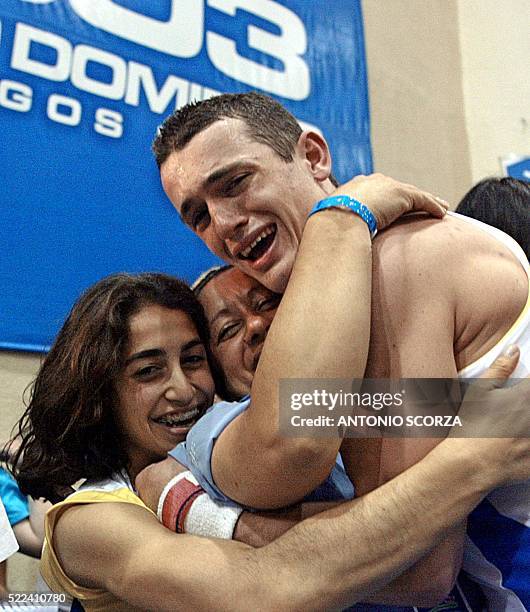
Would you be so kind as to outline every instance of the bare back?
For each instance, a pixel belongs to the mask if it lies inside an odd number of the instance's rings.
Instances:
[[[449,215],[441,221],[424,218],[406,218],[381,234],[374,244],[371,335],[366,378],[434,377],[456,377],[458,371],[475,361],[495,345],[507,332],[522,310],[528,298],[528,278],[520,263],[509,249],[489,234],[460,217]],[[381,442],[373,440],[364,442],[346,440],[342,448],[347,470],[361,494],[372,489],[420,459],[436,442],[432,440],[400,441],[385,442],[385,455],[381,455]]]

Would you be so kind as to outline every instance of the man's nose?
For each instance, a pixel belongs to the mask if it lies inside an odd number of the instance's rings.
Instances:
[[[270,320],[267,318],[257,313],[253,313],[247,317],[244,338],[245,343],[250,346],[254,346],[264,341],[268,332],[270,325]]]
[[[248,221],[248,218],[243,209],[241,204],[233,200],[228,202],[226,200],[216,203],[212,203],[210,209],[210,215],[217,234],[220,239],[226,242],[237,242],[242,239],[244,228]]]

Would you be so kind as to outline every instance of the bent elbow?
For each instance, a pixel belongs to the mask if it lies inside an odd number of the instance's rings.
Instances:
[[[308,494],[312,492],[328,478],[336,463],[338,448],[334,445],[323,445],[315,444],[315,440],[309,439],[299,439],[295,441],[289,440],[286,445],[285,438],[269,450],[267,462],[279,485],[278,493],[282,497],[277,499],[277,507],[293,504],[299,501]]]
[[[283,437],[275,441],[270,448],[270,454],[272,461],[284,467],[292,466],[289,471],[300,471],[302,476],[312,480],[318,484],[328,476],[335,464],[341,440],[332,438],[287,438]]]

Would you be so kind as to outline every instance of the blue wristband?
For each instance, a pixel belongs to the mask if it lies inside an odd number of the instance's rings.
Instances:
[[[342,208],[347,208],[359,216],[368,226],[372,240],[377,233],[377,223],[375,217],[368,207],[357,200],[348,196],[341,195],[326,198],[318,202],[309,213],[308,218],[312,215],[324,209],[337,207]]]

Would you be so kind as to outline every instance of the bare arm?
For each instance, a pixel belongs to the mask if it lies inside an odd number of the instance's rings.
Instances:
[[[462,538],[462,528],[459,526],[448,531],[442,542],[418,562],[383,588],[364,599],[365,603],[385,605],[431,607],[436,605],[446,597],[455,580],[457,571],[461,563],[461,549],[454,543]],[[278,538],[305,518],[313,516],[317,519],[329,520],[327,516],[317,516],[324,511],[341,505],[346,502],[331,502],[327,503],[304,503],[285,512],[259,513],[243,512],[240,517],[232,539],[257,547],[264,546]],[[445,566],[439,562],[447,557],[450,562]]]
[[[444,517],[431,515],[426,521],[427,502],[424,490],[416,484],[424,474],[417,474],[402,480],[401,486],[390,483],[372,494],[296,526],[269,546],[254,550],[242,544],[173,534],[159,525],[155,518],[144,510],[124,504],[82,506],[69,509],[58,522],[55,536],[56,548],[67,575],[83,586],[108,590],[120,598],[138,607],[157,610],[188,609],[272,609],[313,610],[344,606],[363,597],[386,582],[423,551],[421,544],[439,537],[438,530],[430,528],[434,521],[444,522],[458,514],[457,506],[462,503],[468,510],[481,496],[462,491],[453,504],[446,504]],[[359,555],[336,555],[336,549],[346,541],[354,542]],[[417,521],[421,514],[423,526],[412,525],[412,516]],[[410,548],[401,546],[403,536],[408,540]],[[112,558],[107,554],[110,547],[113,551]],[[403,506],[408,510],[403,517]]]
[[[42,500],[35,500],[29,496],[28,501],[30,514],[28,518],[24,519],[13,526],[13,530],[22,553],[36,558],[40,557],[44,536],[44,517],[46,512],[51,506],[51,504]],[[12,463],[14,455],[18,450],[20,446],[20,438],[15,438],[8,443],[0,445],[5,459],[8,464]]]
[[[530,379],[519,385],[509,389],[497,389],[493,383],[473,397],[473,402],[464,402],[460,414],[465,424],[465,415],[479,407],[484,435],[496,430],[506,438],[447,438],[417,464],[394,479],[360,499],[345,503],[335,509],[318,515],[295,526],[271,545],[249,554],[256,564],[256,573],[271,590],[264,599],[259,600],[265,609],[270,609],[273,603],[281,609],[317,609],[345,606],[355,601],[371,599],[377,602],[410,597],[404,582],[399,578],[387,587],[387,583],[404,571],[439,542],[446,539],[447,533],[462,521],[488,490],[507,482],[525,480],[530,472],[530,416],[527,409],[530,393]],[[493,378],[505,379],[516,366],[516,355],[510,358],[500,358],[487,374]],[[261,519],[247,515],[250,525],[241,524],[240,538],[254,537]],[[280,529],[277,524],[267,537],[273,537],[297,518],[291,514],[286,516]],[[249,586],[249,598],[241,600],[243,605],[256,608],[254,587]],[[352,547],[353,555],[336,555],[336,550],[346,544]],[[270,563],[274,567],[281,579],[272,578]],[[479,434],[474,420],[472,425],[474,434]],[[237,563],[232,568],[239,577]],[[259,536],[252,543],[260,545]],[[216,595],[216,583],[211,588]],[[310,565],[307,569],[304,560]]]
[[[509,481],[525,479],[530,473],[530,440],[524,438],[469,439],[446,439],[424,459],[401,475],[360,499],[349,502],[298,524],[270,545],[256,549],[232,541],[214,540],[174,534],[160,525],[155,517],[142,508],[125,504],[98,504],[70,508],[58,521],[54,539],[59,558],[67,575],[82,586],[106,589],[125,601],[142,608],[158,610],[189,609],[203,610],[224,608],[233,610],[264,609],[307,610],[340,609],[379,590],[428,551],[453,526],[462,520],[491,488]],[[530,388],[495,390],[496,406],[513,404],[521,428],[528,428],[527,404]],[[336,554],[346,541],[354,548],[356,555]]]
[[[233,535],[233,539],[255,547],[262,547],[277,539],[301,521],[305,519],[334,508],[346,502],[306,502],[284,511],[274,511],[269,513],[259,512],[255,513],[244,511],[240,516]]]
[[[30,516],[12,527],[22,553],[34,557],[40,557],[44,536],[44,517],[46,512],[51,506],[51,504],[42,500],[35,500],[29,496],[28,500]],[[0,448],[4,459],[8,464],[12,464],[13,459],[20,447],[20,438],[16,437],[7,442],[0,444]]]
[[[29,518],[31,526],[33,532],[40,542],[41,546],[44,539],[44,521],[47,510],[51,507],[51,504],[43,499],[34,499],[30,497],[29,498],[30,517]]]
[[[305,227],[296,262],[285,294],[268,335],[252,387],[252,402],[249,408],[226,428],[216,443],[212,458],[212,471],[215,482],[222,491],[237,502],[257,508],[276,508],[295,502],[317,486],[327,477],[334,463],[339,445],[339,438],[288,438],[279,433],[279,380],[291,378],[362,378],[365,368],[369,341],[371,278],[371,246],[367,228],[363,221],[345,211],[324,211],[310,218]],[[398,217],[414,201],[434,208],[442,215],[441,207],[432,197],[383,177],[372,177],[350,186],[350,192],[373,209],[389,208],[388,203],[397,202]]]
[[[287,438],[279,433],[279,382],[280,378],[346,377],[350,371],[364,372],[369,336],[371,269],[371,249],[369,233],[365,222],[346,212],[336,210],[319,213],[308,221],[290,281],[266,340],[252,387],[252,402],[248,409],[227,427],[216,443],[212,459],[212,472],[216,483],[223,492],[238,502],[258,508],[282,507],[298,500],[325,480],[335,461],[340,444],[340,438],[307,439],[303,438]],[[352,301],[356,301],[355,324],[349,330],[335,322],[352,316]],[[342,361],[340,347],[342,342],[358,349],[346,351]],[[332,311],[325,314],[321,312],[323,294]],[[328,261],[336,258],[335,275],[330,274]],[[318,293],[309,289],[313,283],[320,288]]]
[[[316,502],[300,504],[283,510],[265,512],[255,512],[243,511],[239,517],[233,535],[233,539],[254,547],[260,547],[272,542],[302,520],[336,506],[338,502]],[[152,464],[143,469],[135,479],[135,484],[138,494],[142,500],[153,512],[157,512],[160,497],[167,483],[180,473],[187,471],[188,469],[172,458],[168,458],[162,461]]]
[[[233,539],[254,547],[261,547],[273,541],[282,535],[301,520],[337,506],[340,502],[311,502],[301,504],[282,510],[266,512],[255,512],[243,511],[238,520],[233,535]],[[149,465],[140,472],[135,481],[137,491],[142,500],[153,512],[157,512],[160,496],[167,483],[180,473],[187,471],[188,469],[170,457],[162,461]]]
[[[19,543],[20,551],[21,552],[32,557],[39,558],[41,553],[43,540],[36,535],[33,530],[29,519],[25,519],[13,526],[13,530],[18,543]]]

